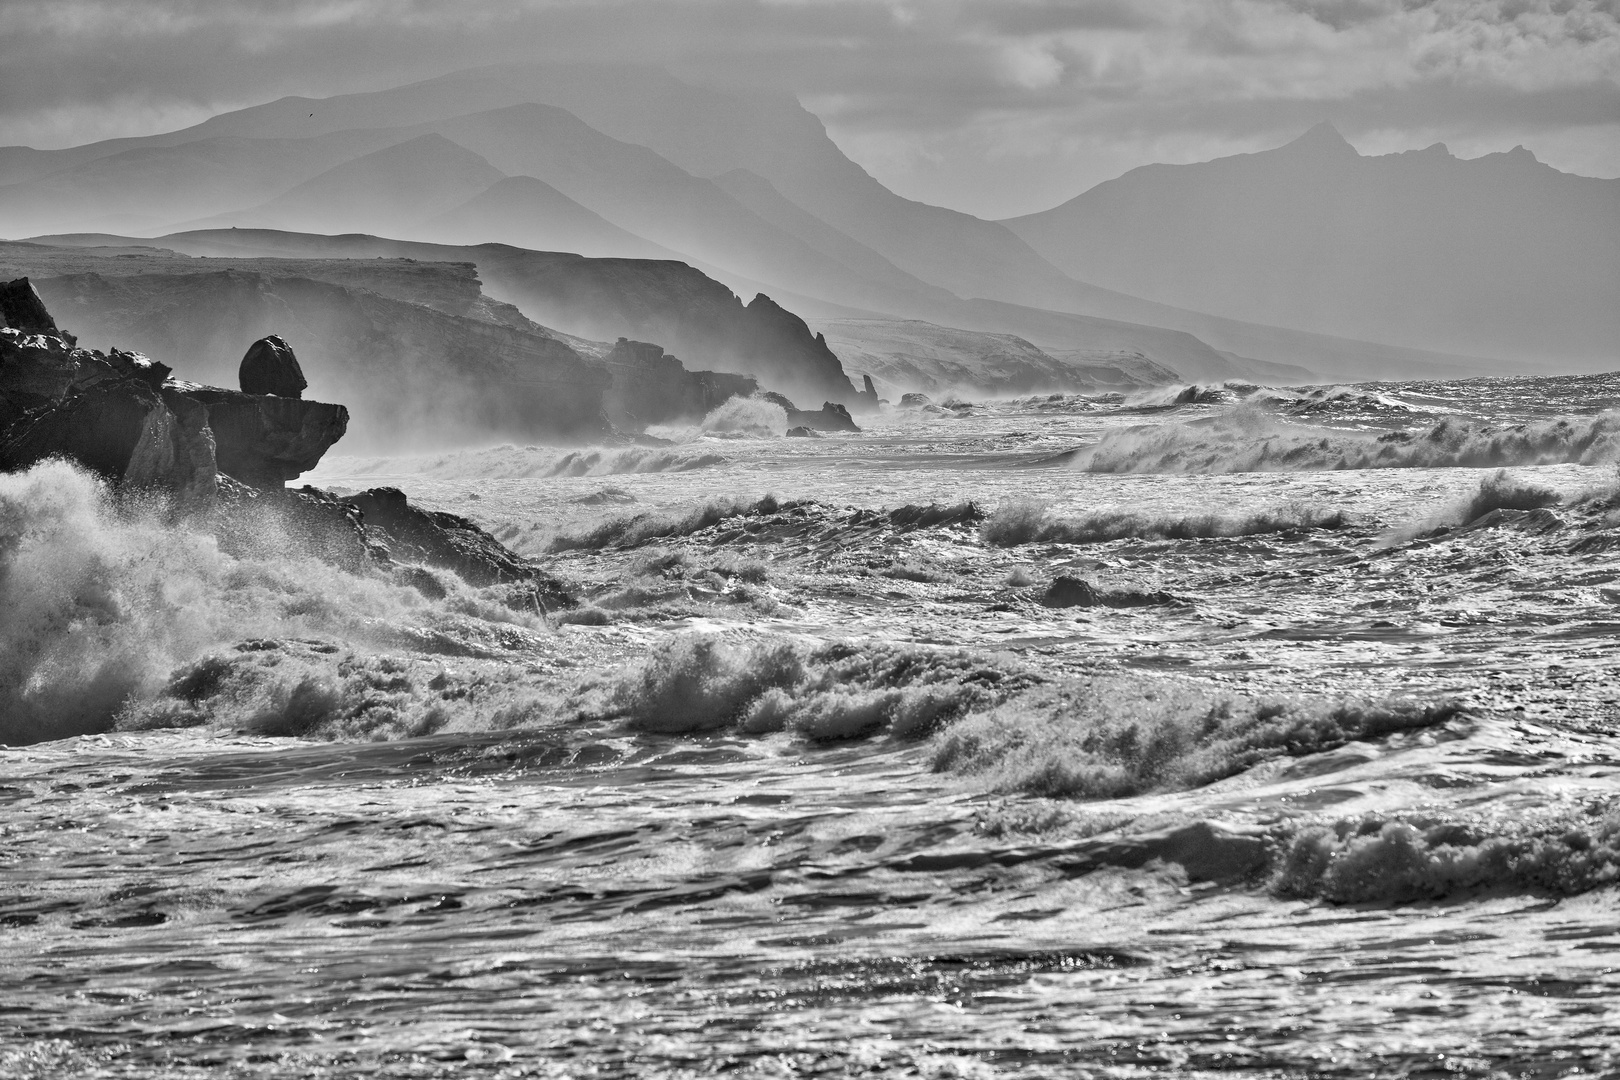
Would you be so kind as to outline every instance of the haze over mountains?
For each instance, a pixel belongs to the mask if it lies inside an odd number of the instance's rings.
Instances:
[[[1016,336],[1056,365],[1123,363],[1201,381],[1236,377],[1275,382],[1556,370],[1612,364],[1620,334],[1615,315],[1617,228],[1616,182],[1570,177],[1513,154],[1461,163],[1438,151],[1364,159],[1326,128],[1277,151],[1192,166],[1147,166],[1042,214],[1000,224],[898,197],[842,154],[815,117],[786,95],[720,93],[648,69],[507,65],[459,73],[392,90],[322,99],[290,98],[218,116],[184,131],[51,151],[0,147],[0,236],[89,231],[151,237],[187,230],[233,227],[322,234],[359,233],[443,245],[501,244],[601,258],[684,261],[745,297],[762,290],[818,327],[833,320],[864,320],[867,341],[927,341],[943,372],[991,354],[983,340],[916,329],[915,320],[955,331]],[[567,317],[526,307],[510,265],[491,271],[494,248],[463,248],[493,291],[545,324],[569,330]],[[277,254],[262,235],[256,254]]]
[[[1005,223],[1053,263],[1086,281],[1174,304],[1250,320],[1417,347],[1475,353],[1535,363],[1588,365],[1614,362],[1620,328],[1620,181],[1572,176],[1540,163],[1523,147],[1466,161],[1452,156],[1444,146],[1364,158],[1330,125],[1322,124],[1280,149],[1197,164],[1143,166],[1052,209]]]

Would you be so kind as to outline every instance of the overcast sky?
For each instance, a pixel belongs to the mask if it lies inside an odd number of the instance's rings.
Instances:
[[[654,61],[689,79],[788,89],[823,119],[844,151],[901,194],[993,218],[1044,209],[1141,163],[1191,161],[1278,145],[1320,120],[1331,120],[1365,154],[1446,143],[1461,157],[1526,145],[1545,162],[1584,175],[1620,176],[1620,0],[459,0],[0,0],[0,143],[52,147],[186,126],[219,111],[293,94],[318,95],[389,86],[497,60],[562,58]]]

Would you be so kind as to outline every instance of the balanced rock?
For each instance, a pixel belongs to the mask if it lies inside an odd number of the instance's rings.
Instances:
[[[7,326],[0,328],[0,469],[22,469],[53,455],[74,461],[121,487],[161,489],[173,494],[181,509],[199,509],[216,501],[221,473],[252,486],[279,489],[288,480],[313,467],[346,430],[349,415],[343,406],[281,396],[224,390],[171,379],[169,367],[136,353],[114,350],[106,354],[75,348],[73,337],[59,330],[25,278],[0,285]],[[301,390],[303,383],[290,350],[280,345]]]
[[[241,391],[246,394],[267,395],[298,399],[308,385],[293,351],[286,341],[277,335],[270,335],[253,343],[246,352],[239,368],[239,380]]]

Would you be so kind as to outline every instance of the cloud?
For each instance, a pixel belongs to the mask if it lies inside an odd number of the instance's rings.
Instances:
[[[1146,160],[1184,160],[1278,144],[1319,119],[1333,119],[1353,141],[1394,149],[1436,140],[1496,150],[1522,141],[1556,165],[1563,159],[1604,175],[1620,175],[1620,0],[466,0],[0,0],[0,143],[59,145],[184,125],[216,111],[295,93],[313,96],[394,85],[484,63],[522,59],[619,60],[662,64],[686,78],[791,91],[824,118],[836,140],[878,176],[906,194],[994,216],[1039,209]]]

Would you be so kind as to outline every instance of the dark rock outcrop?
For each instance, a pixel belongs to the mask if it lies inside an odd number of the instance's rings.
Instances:
[[[795,427],[804,427],[815,431],[850,432],[857,432],[861,430],[854,422],[849,412],[844,406],[831,402],[824,402],[822,409],[817,411],[809,411],[792,408],[788,409],[788,423]]]
[[[1100,589],[1079,578],[1063,575],[1054,579],[1039,602],[1046,607],[1093,607],[1098,606],[1118,608],[1167,605],[1180,603],[1174,595],[1161,591],[1145,591],[1130,589]]]
[[[759,388],[756,380],[745,375],[707,371],[689,371],[679,359],[664,352],[662,346],[620,338],[603,362],[613,375],[613,386],[606,398],[607,414],[616,427],[630,428],[685,419],[698,419],[731,398],[752,396]]]
[[[215,452],[219,470],[257,488],[275,488],[313,468],[324,454],[346,432],[349,416],[345,406],[272,395],[258,395],[207,387],[175,384],[185,396],[206,406],[216,446]]]
[[[49,457],[67,457],[125,488],[156,488],[172,492],[180,506],[188,508],[209,504],[216,488],[214,442],[205,407],[166,385],[168,368],[139,355],[115,351],[108,355],[77,349],[59,334],[27,334],[8,328],[0,331],[0,470],[22,469]]]
[[[141,355],[115,350],[107,354],[75,348],[61,332],[28,333],[9,327],[0,331],[0,469],[24,468],[50,456],[68,457],[123,488],[156,488],[173,493],[181,509],[196,509],[213,501],[221,471],[253,486],[277,486],[311,468],[343,434],[349,417],[343,406],[209,388],[170,379],[170,368]],[[15,295],[17,282],[6,287]]]
[[[532,578],[533,570],[525,562],[464,517],[410,506],[404,493],[394,488],[375,488],[342,500],[359,511],[367,531],[386,545],[395,561],[420,562],[452,569],[471,584],[481,586]]]
[[[31,333],[61,334],[39,295],[26,276],[12,281],[0,283],[0,326],[9,327]]]
[[[245,394],[270,395],[299,399],[308,385],[292,349],[279,335],[269,335],[254,342],[243,357],[238,374],[240,388]]]
[[[860,398],[821,332],[812,336],[805,321],[760,293],[747,305],[745,327],[740,353],[751,361],[749,370],[759,372],[770,384],[791,388],[827,388],[817,391],[841,401],[856,401]]]
[[[105,477],[117,490],[156,490],[173,496],[175,510],[212,529],[224,550],[240,556],[283,554],[290,547],[350,570],[385,569],[430,597],[446,596],[445,584],[417,563],[453,571],[474,586],[505,586],[505,603],[542,612],[573,604],[564,588],[464,518],[415,508],[398,489],[379,488],[347,499],[309,487],[286,491],[286,481],[311,468],[344,433],[349,417],[344,406],[279,395],[226,390],[170,379],[170,368],[141,355],[113,350],[109,355],[75,348],[71,336],[58,331],[41,303],[31,314],[25,303],[23,320],[53,328],[34,332],[11,326],[0,328],[0,470],[22,469],[49,457],[65,457]],[[0,296],[34,296],[26,280],[0,286]],[[270,339],[265,351],[293,356],[283,340]],[[297,362],[279,369],[284,390]]]
[[[878,410],[880,406],[880,399],[870,375],[862,374],[863,389],[857,394],[855,404],[858,409],[865,412],[873,412]]]
[[[359,439],[366,448],[397,447],[406,432],[414,449],[479,442],[588,441],[610,432],[602,400],[612,380],[608,372],[533,324],[504,325],[329,282],[291,276],[285,271],[210,270],[213,261],[198,260],[187,272],[133,274],[85,273],[35,279],[42,294],[55,310],[73,310],[86,337],[132,344],[150,355],[165,357],[198,382],[230,387],[238,381],[241,343],[268,335],[278,326],[298,325],[301,335],[294,340],[300,368],[333,399],[349,405],[352,417],[345,443]]]
[[[899,401],[902,408],[921,408],[932,404],[931,400],[925,393],[904,393]]]

